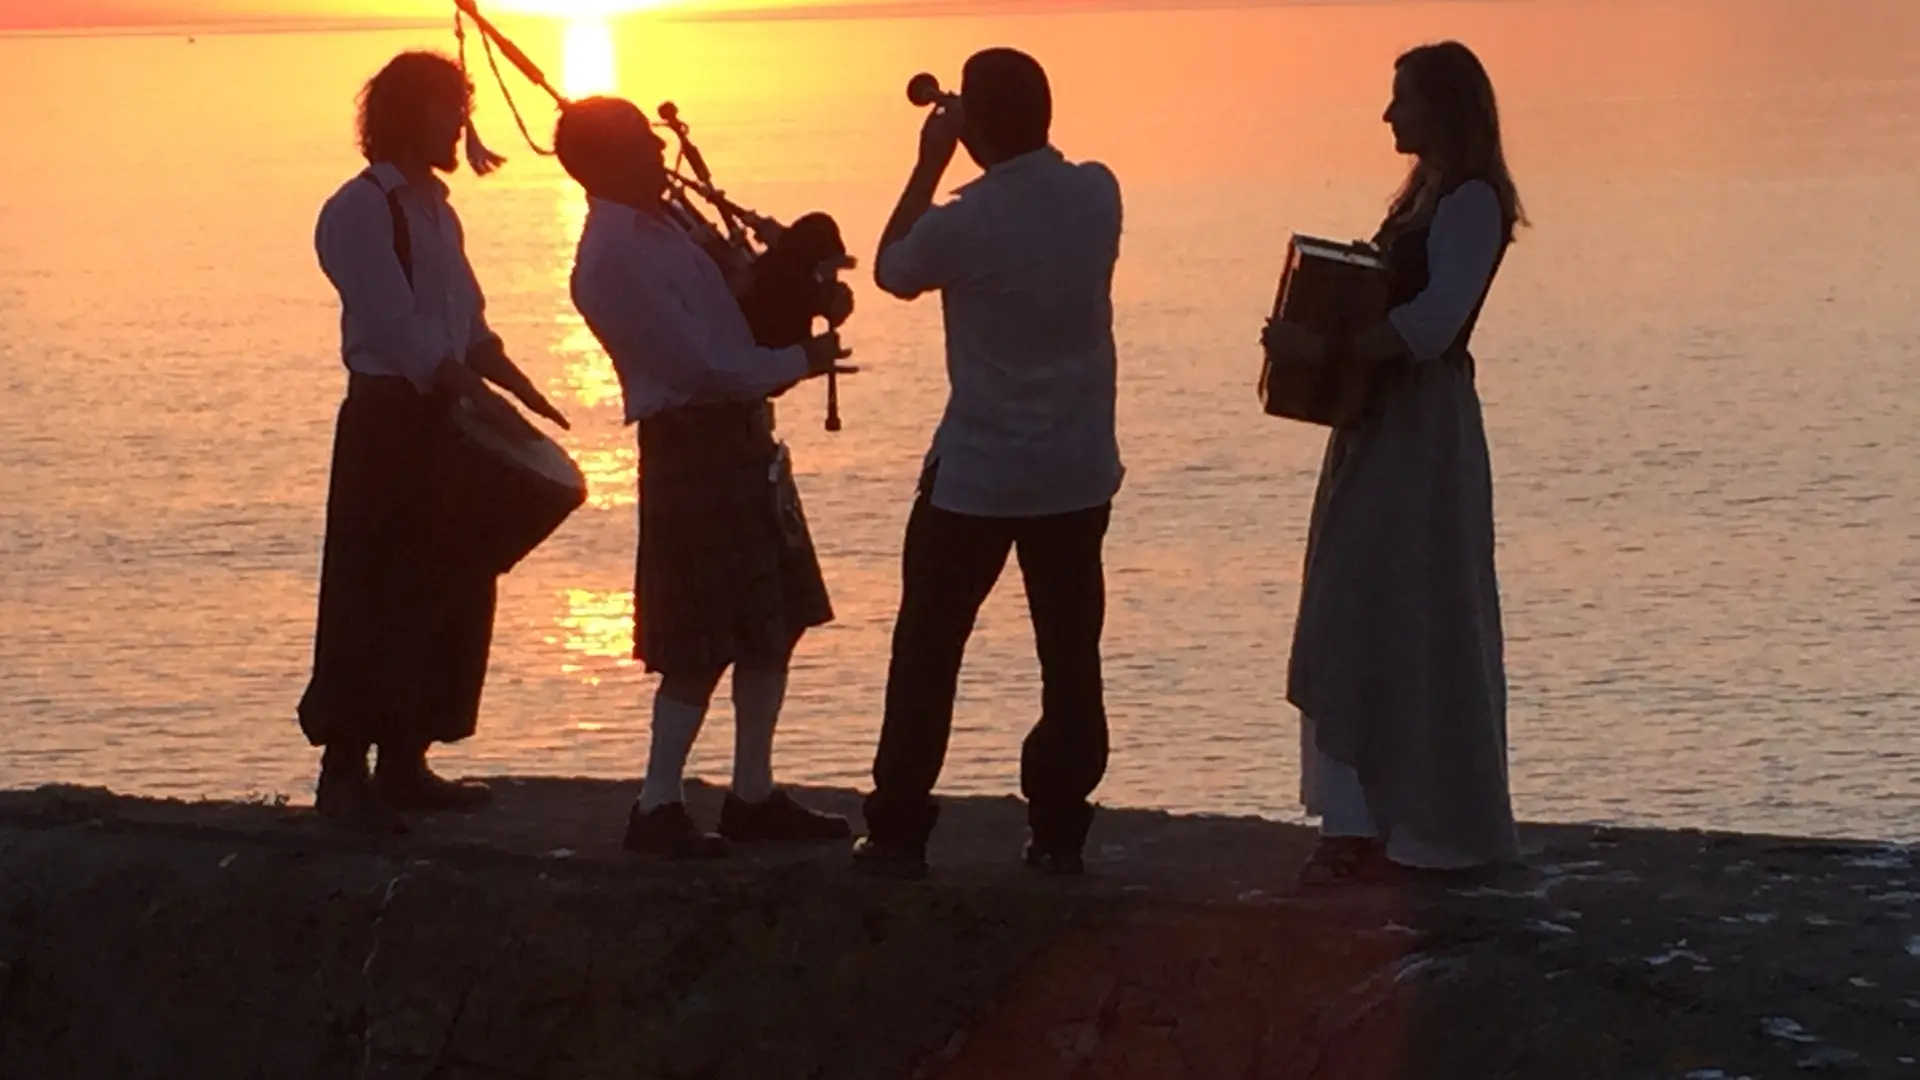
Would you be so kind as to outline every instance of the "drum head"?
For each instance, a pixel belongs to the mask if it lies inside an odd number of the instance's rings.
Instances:
[[[477,444],[493,456],[509,462],[548,481],[557,487],[584,492],[586,488],[584,476],[572,459],[560,445],[538,429],[525,422],[524,438],[511,440],[480,418],[471,403],[463,400],[454,415],[456,426],[463,437]]]

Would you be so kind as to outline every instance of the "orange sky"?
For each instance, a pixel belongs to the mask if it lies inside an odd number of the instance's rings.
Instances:
[[[13,31],[275,24],[284,25],[352,23],[386,20],[411,21],[447,19],[452,9],[451,0],[0,0],[0,32]],[[655,7],[689,15],[796,13],[855,8],[886,14],[1003,10],[1044,2],[1058,6],[1215,6],[1260,5],[1284,0],[481,0],[482,12],[505,15],[534,13],[593,16]]]
[[[87,28],[360,21],[388,19],[409,21],[445,19],[453,9],[449,0],[0,0],[0,30],[46,30]],[[482,12],[506,14],[539,13],[573,15],[598,15],[656,6],[719,14],[744,9],[790,7],[810,0],[481,0]]]

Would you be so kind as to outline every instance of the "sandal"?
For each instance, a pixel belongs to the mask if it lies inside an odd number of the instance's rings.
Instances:
[[[1378,840],[1361,837],[1322,837],[1298,872],[1296,881],[1304,888],[1324,888],[1370,883],[1380,863],[1385,862],[1384,848]]]

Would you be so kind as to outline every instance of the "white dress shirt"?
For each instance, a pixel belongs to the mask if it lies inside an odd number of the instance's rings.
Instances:
[[[1446,354],[1485,295],[1500,255],[1504,236],[1503,216],[1495,191],[1484,181],[1473,180],[1459,186],[1436,203],[1427,240],[1429,285],[1414,299],[1391,310],[1387,316],[1416,362],[1432,361]]]
[[[1073,512],[1104,504],[1118,492],[1124,474],[1115,434],[1117,368],[1111,287],[1119,250],[1122,214],[1119,184],[1104,164],[1072,163],[1048,146],[990,168],[947,203],[931,208],[905,236],[880,254],[875,274],[882,289],[906,299],[937,288],[942,294],[950,398],[927,458],[939,465],[929,497],[934,506],[953,512],[988,517],[1036,517]]]
[[[574,303],[610,358],[623,391],[626,420],[631,423],[671,408],[700,404],[763,399],[794,384],[809,373],[806,352],[799,346],[775,349],[758,346],[736,298],[715,262],[677,225],[663,216],[593,197],[579,245],[571,285]]]
[[[449,355],[463,363],[471,349],[499,346],[485,319],[483,295],[465,252],[462,226],[448,199],[448,188],[436,179],[423,184],[410,183],[396,167],[382,163],[370,168],[374,184],[357,175],[326,202],[319,216],[315,241],[321,267],[340,295],[342,306],[342,349],[346,366],[358,373],[406,377],[424,392],[431,384],[434,370]],[[394,230],[387,192],[396,193],[407,219],[413,271],[411,285],[396,256]]]

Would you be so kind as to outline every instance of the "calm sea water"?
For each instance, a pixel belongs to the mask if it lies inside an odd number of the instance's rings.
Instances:
[[[1101,797],[1112,803],[1295,817],[1296,738],[1281,686],[1320,436],[1258,412],[1255,344],[1289,230],[1359,236],[1370,230],[1401,169],[1379,120],[1394,54],[1422,40],[1458,35],[1483,52],[1502,92],[1513,162],[1536,225],[1509,260],[1477,339],[1495,458],[1509,640],[1515,792],[1525,816],[1904,838],[1920,836],[1920,452],[1920,264],[1920,16],[1904,1],[1711,0],[1591,3],[1541,0],[895,20],[525,26],[525,43],[576,92],[611,85],[647,104],[675,98],[733,196],[778,217],[831,209],[867,255],[912,157],[918,114],[902,98],[906,77],[925,67],[950,81],[971,49],[1004,41],[1035,51],[1056,77],[1059,145],[1117,169],[1130,215],[1118,287],[1123,449],[1131,470],[1111,535],[1107,674],[1116,751]],[[1,41],[0,288],[0,785],[69,781],[183,796],[308,792],[313,761],[292,720],[307,670],[331,424],[341,386],[333,298],[311,257],[312,215],[355,168],[349,118],[355,86],[396,48],[451,45],[450,34],[412,33]],[[577,423],[566,442],[593,479],[592,502],[505,583],[481,736],[443,756],[455,770],[637,777],[651,686],[628,661],[635,455],[609,366],[571,309],[564,287],[584,207],[552,163],[516,147],[505,107],[489,96],[484,126],[516,160],[502,175],[454,180],[497,328]],[[846,431],[824,434],[817,389],[782,406],[841,620],[803,644],[779,757],[789,779],[863,785],[878,724],[903,525],[919,457],[944,399],[936,306],[882,298],[863,280],[851,340],[867,372],[842,386]],[[945,791],[1014,792],[1018,739],[1038,710],[1038,675],[1015,573],[986,609],[970,653]],[[731,728],[722,705],[695,757],[698,772],[725,776]],[[543,136],[552,110],[528,91],[529,118]]]

